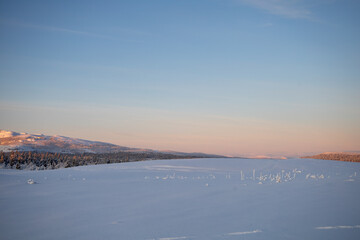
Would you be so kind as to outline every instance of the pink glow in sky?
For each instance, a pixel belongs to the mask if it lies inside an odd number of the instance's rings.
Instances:
[[[360,151],[360,1],[260,0],[225,0],[221,1],[199,0],[166,1],[162,0],[116,1],[31,1],[0,1],[0,128],[13,131],[66,136],[108,142],[125,146],[191,152],[201,152],[239,156],[250,155],[298,155],[328,151]]]

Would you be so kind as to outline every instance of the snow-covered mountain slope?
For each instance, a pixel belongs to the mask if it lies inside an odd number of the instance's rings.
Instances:
[[[41,134],[37,134],[19,133],[10,131],[0,130],[0,150],[7,151],[15,150],[22,151],[45,151],[50,152],[73,153],[82,153],[86,152],[95,153],[108,153],[122,151],[152,151],[152,150],[136,148],[130,148],[102,142],[85,140],[81,139],[67,137],[55,135],[56,136],[48,136]]]
[[[130,152],[137,152],[141,153],[144,152],[165,153],[185,157],[189,156],[196,157],[225,157],[219,155],[200,153],[189,153],[169,151],[159,151],[150,149],[136,148],[131,148],[103,142],[86,140],[55,135],[56,136],[50,136],[39,134],[18,133],[12,131],[0,130],[0,151],[7,152],[15,150],[22,151],[31,151],[61,153],[113,153],[121,151]]]
[[[226,159],[199,159],[150,161],[104,165],[96,165],[46,171],[23,171],[0,169],[0,239],[46,239],[61,240],[66,239],[93,240],[97,239],[152,240],[231,240],[246,239],[261,240],[266,239],[319,240],[360,239],[360,163],[303,159],[278,160],[270,159]]]

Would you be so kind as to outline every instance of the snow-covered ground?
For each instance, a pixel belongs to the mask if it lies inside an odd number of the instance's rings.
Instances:
[[[187,160],[164,160],[105,165],[86,166],[74,168],[44,171],[23,171],[0,169],[0,239],[119,239],[128,240],[229,239],[360,239],[360,164],[356,163],[303,159],[280,160],[262,159],[191,159]]]

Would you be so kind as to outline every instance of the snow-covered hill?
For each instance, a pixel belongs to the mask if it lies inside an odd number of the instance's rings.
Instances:
[[[48,239],[59,240],[68,239],[91,240],[95,239],[156,240],[200,240],[273,239],[313,240],[322,239],[332,240],[347,239],[360,239],[360,163],[303,159],[278,160],[270,159],[226,159],[198,159],[150,161],[104,165],[86,166],[48,171],[20,171],[0,168],[0,239]]]
[[[121,151],[150,151],[150,150],[135,148],[129,148],[108,143],[80,139],[61,136],[56,135],[54,136],[48,136],[41,134],[37,134],[19,133],[10,131],[0,130],[0,144],[1,150],[6,151],[16,150],[23,151],[44,151],[51,152],[74,153],[82,153],[86,152],[95,153],[107,153]]]
[[[150,149],[136,148],[131,148],[103,142],[86,140],[55,135],[56,136],[50,136],[39,134],[18,133],[12,131],[0,130],[0,151],[8,152],[13,150],[24,151],[31,151],[61,153],[113,153],[121,151],[130,152],[154,152],[167,153],[178,156],[219,157],[225,157],[211,154],[197,153],[189,153],[169,151],[159,151]]]

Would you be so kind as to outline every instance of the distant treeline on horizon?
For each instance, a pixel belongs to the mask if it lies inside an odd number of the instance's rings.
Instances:
[[[330,160],[342,161],[351,162],[360,162],[360,154],[356,153],[324,153],[316,155],[301,157],[304,158],[310,158],[315,159]]]
[[[63,153],[41,152],[18,152],[20,151],[4,152],[0,151],[0,165],[4,168],[15,169],[22,170],[20,169],[35,170],[48,170],[62,168],[66,168],[87,165],[105,164],[129,162],[159,159],[174,159],[197,158],[201,158],[201,156],[184,155],[180,155],[156,152],[127,152],[105,153],[85,153],[79,154]]]

